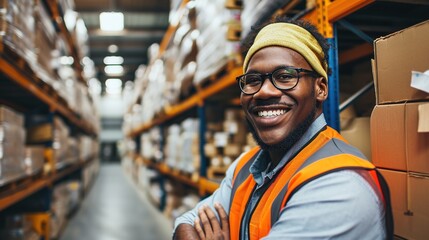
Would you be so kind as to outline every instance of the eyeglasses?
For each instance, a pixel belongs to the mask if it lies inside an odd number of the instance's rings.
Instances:
[[[270,73],[260,74],[262,73],[248,73],[237,77],[236,79],[242,92],[247,95],[251,95],[257,93],[261,88],[266,78],[269,78],[271,82],[277,89],[282,90],[288,90],[294,88],[298,84],[300,75],[299,73],[303,72],[316,77],[319,75],[315,72],[310,70],[299,68],[287,67],[283,67],[277,69]]]

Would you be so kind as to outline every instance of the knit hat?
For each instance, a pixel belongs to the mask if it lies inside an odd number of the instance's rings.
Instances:
[[[271,46],[279,46],[289,48],[296,51],[302,55],[317,73],[327,79],[327,71],[328,67],[324,57],[324,53],[321,46],[311,33],[305,29],[297,25],[289,23],[274,23],[266,26],[258,33],[253,44],[246,55],[243,66],[243,72],[246,72],[251,57],[260,49]]]

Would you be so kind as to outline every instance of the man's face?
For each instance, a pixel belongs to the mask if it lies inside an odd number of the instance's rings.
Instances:
[[[302,123],[310,117],[314,118],[316,102],[316,86],[314,78],[305,74],[300,73],[299,81],[295,88],[288,90],[278,90],[267,78],[258,92],[252,95],[247,95],[241,94],[241,103],[246,115],[247,119],[254,131],[260,141],[269,146],[278,145],[292,133]],[[274,46],[261,49],[253,55],[249,63],[247,72],[251,72],[267,73],[271,72],[280,66],[287,66],[312,70],[311,66],[307,62],[300,54],[293,50],[287,48]]]

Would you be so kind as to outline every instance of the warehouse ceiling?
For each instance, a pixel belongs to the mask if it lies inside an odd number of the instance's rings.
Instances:
[[[139,65],[147,63],[147,48],[154,43],[160,43],[168,26],[168,19],[170,4],[170,0],[146,0],[142,1],[130,0],[75,0],[75,9],[82,17],[88,29],[89,37],[90,57],[94,62],[98,71],[98,78],[103,84],[107,77],[104,72],[104,66],[103,59],[107,56],[120,56],[124,58],[124,74],[121,78],[123,82],[130,80],[134,80],[135,71]],[[102,12],[122,12],[124,15],[124,30],[119,32],[104,32],[100,30],[99,15]],[[108,47],[115,44],[118,48],[116,53],[109,52]]]

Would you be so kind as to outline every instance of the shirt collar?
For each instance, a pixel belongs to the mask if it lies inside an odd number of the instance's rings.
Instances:
[[[264,179],[268,177],[270,179],[281,169],[285,166],[292,156],[295,156],[298,151],[309,141],[324,127],[327,125],[326,121],[322,113],[310,126],[308,130],[304,134],[292,147],[288,152],[286,152],[284,156],[276,167],[272,171],[268,172],[269,166],[270,166],[270,162],[266,151],[263,150],[258,152],[258,154],[255,160],[250,167],[249,171],[253,176],[255,180],[258,185],[262,185],[264,183]]]

